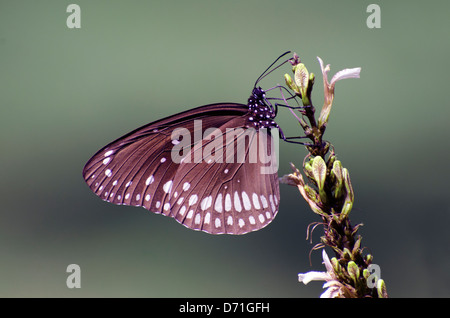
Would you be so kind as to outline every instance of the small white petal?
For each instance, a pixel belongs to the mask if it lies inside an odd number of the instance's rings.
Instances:
[[[322,74],[323,74],[325,78],[326,77],[329,70],[330,70],[330,65],[328,64],[324,69],[323,65],[323,62],[321,58],[319,57],[317,57],[318,60],[321,68]]]
[[[342,70],[338,72],[333,76],[331,80],[330,85],[332,85],[336,82],[343,79],[354,78],[360,78],[360,73],[361,69],[359,66],[358,68],[346,69]]]
[[[299,282],[303,282],[305,285],[314,280],[319,280],[328,281],[332,279],[330,275],[328,273],[324,272],[310,271],[310,272],[298,274]]]
[[[325,249],[322,250],[323,263],[325,266],[327,270],[327,272],[332,273],[334,272],[333,266],[332,265],[326,252],[325,253]]]

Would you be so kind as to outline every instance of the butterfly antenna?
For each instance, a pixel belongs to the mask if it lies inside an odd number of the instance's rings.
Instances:
[[[255,82],[254,87],[256,87],[256,86],[260,80],[261,80],[266,76],[283,65],[288,61],[291,59],[288,59],[277,66],[271,70],[270,70],[274,64],[276,64],[281,58],[290,53],[291,53],[291,51],[287,51],[278,57],[258,78]]]

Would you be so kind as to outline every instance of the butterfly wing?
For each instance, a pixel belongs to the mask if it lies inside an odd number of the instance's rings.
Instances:
[[[220,126],[231,119],[245,114],[248,110],[247,105],[227,103],[229,104],[215,104],[198,107],[151,123],[137,129],[109,144],[100,150],[88,161],[83,170],[83,176],[88,185],[94,193],[104,200],[112,203],[136,206],[142,206],[153,212],[168,214],[166,198],[171,189],[171,183],[180,164],[171,160],[171,151],[174,145],[171,135],[175,128],[182,127],[194,132],[194,120],[201,120],[204,128]]]
[[[244,116],[230,120],[202,140],[186,157],[191,159],[190,162],[183,161],[179,167],[175,176],[169,204],[172,217],[182,224],[192,229],[199,230],[214,234],[243,234],[263,228],[273,220],[278,210],[280,194],[279,189],[278,176],[276,171],[267,171],[265,163],[276,164],[276,155],[272,140],[272,136],[264,130],[248,129],[241,128],[248,126],[247,118]],[[199,164],[194,162],[194,151],[203,150],[203,162]],[[270,160],[262,160],[261,155]]]
[[[278,212],[279,198],[279,189],[277,172],[261,174],[262,162],[249,161],[257,149],[263,134],[262,130],[248,129],[229,140],[226,139],[227,129],[240,129],[249,125],[248,118],[248,106],[240,104],[214,104],[199,107],[146,125],[114,141],[97,152],[88,162],[84,168],[83,175],[87,183],[94,193],[104,200],[116,204],[141,206],[153,212],[174,217],[177,221],[190,228],[214,234],[242,234],[260,229],[270,223]],[[199,142],[192,140],[187,143],[187,152],[181,162],[172,160],[173,147],[178,143],[172,136],[175,130],[181,128],[193,135],[201,136]],[[235,156],[238,149],[242,149],[240,156]],[[195,158],[199,151],[201,161]],[[196,124],[197,120],[201,121],[200,128]],[[273,150],[270,156],[275,156]],[[272,163],[276,158],[271,158]]]

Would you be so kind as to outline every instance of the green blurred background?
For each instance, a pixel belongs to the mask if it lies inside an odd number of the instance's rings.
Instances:
[[[353,223],[362,222],[363,244],[381,267],[381,273],[391,297],[450,297],[449,190],[446,182],[449,155],[448,58],[450,54],[450,2],[396,1],[377,1],[381,8],[381,29],[369,29],[366,25],[368,1],[168,1],[73,1],[81,6],[81,29],[68,29],[66,8],[72,1],[10,1],[0,0],[0,194],[0,297],[317,297],[322,291],[322,281],[305,286],[297,281],[297,273],[323,269],[320,251],[310,252],[320,236],[320,227],[314,232],[312,244],[305,239],[307,225],[319,219],[310,210],[295,188],[281,184],[281,206],[277,218],[266,229],[243,236],[215,236],[189,230],[174,221],[139,208],[112,205],[100,200],[86,186],[81,175],[84,164],[102,146],[125,133],[156,119],[197,106],[221,101],[246,102],[256,78],[278,55],[287,50],[295,51],[318,78],[314,95],[315,105],[320,108],[323,94],[317,56],[332,65],[330,75],[346,67],[362,67],[361,78],[339,82],[326,136],[334,145],[339,158],[350,171],[356,199],[351,216]],[[290,172],[289,161],[300,167],[306,151],[303,147],[281,143],[280,175]],[[81,289],[68,289],[66,267],[73,263],[81,266]],[[294,119],[284,110],[277,120],[289,136],[301,133]],[[272,74],[262,84],[265,89],[283,81],[283,73],[291,71],[287,68]]]

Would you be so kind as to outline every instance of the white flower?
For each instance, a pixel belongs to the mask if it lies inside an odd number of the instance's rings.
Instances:
[[[334,97],[334,89],[336,82],[343,79],[352,78],[359,78],[361,69],[360,67],[357,68],[345,69],[338,72],[332,77],[331,82],[328,82],[328,73],[330,70],[330,65],[328,64],[324,67],[323,60],[319,57],[317,57],[320,65],[323,77],[324,89],[324,104],[321,111],[319,118],[319,127],[326,125],[331,108]]]
[[[343,79],[352,78],[360,78],[360,75],[361,67],[348,69],[345,69],[338,72],[334,75],[329,83],[328,82],[328,71],[330,71],[330,66],[328,63],[324,68],[322,59],[319,57],[317,57],[318,60],[320,65],[324,80],[324,81],[328,87],[332,90],[334,89],[334,86],[336,82]]]
[[[335,274],[331,263],[328,256],[324,249],[322,255],[323,259],[323,263],[328,271],[324,272],[311,271],[306,273],[302,273],[298,274],[299,281],[304,283],[305,285],[314,280],[319,280],[326,281],[322,288],[327,288],[325,292],[321,294],[320,298],[339,298],[343,297],[343,290],[344,286],[339,282]]]

